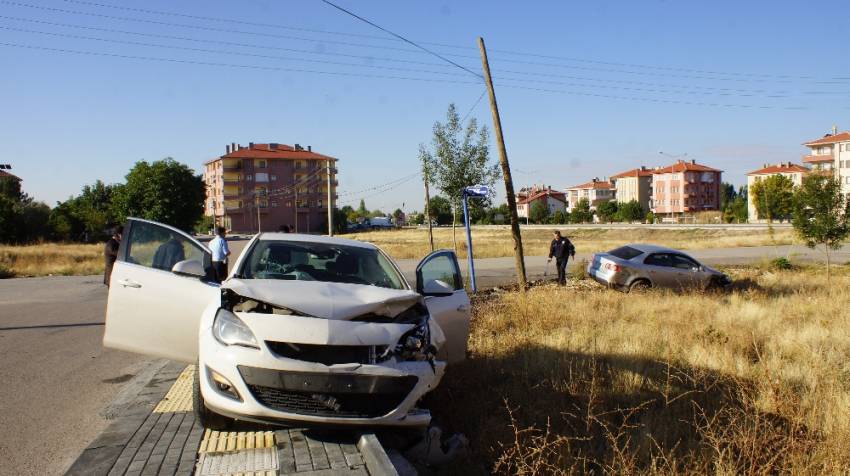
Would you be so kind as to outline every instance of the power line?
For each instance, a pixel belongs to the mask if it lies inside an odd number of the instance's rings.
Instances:
[[[345,72],[327,71],[291,68],[285,68],[273,66],[251,65],[226,63],[168,58],[144,56],[110,53],[47,47],[14,43],[0,42],[0,46],[64,53],[93,56],[98,56],[161,62],[233,68],[301,73],[308,73],[339,76],[362,77],[366,78],[381,79],[407,80],[425,82],[433,82],[459,84],[479,84],[476,82],[445,79],[408,77]]]
[[[273,66],[253,65],[227,63],[132,55],[46,47],[16,43],[0,42],[0,46],[12,47],[25,49],[82,55],[108,57],[194,65],[213,66],[242,69],[291,72],[296,73],[307,73],[340,76],[360,77],[378,79],[405,80],[428,82],[460,84],[479,84],[478,82],[443,79],[382,75],[346,72],[313,70],[297,68],[285,68]],[[503,84],[504,87],[534,91],[622,100],[659,103],[720,107],[727,107],[757,109],[779,109],[780,107],[738,104],[728,104],[662,99],[607,95],[594,93],[531,87],[512,84]],[[786,107],[780,109],[796,110],[802,110],[807,108],[801,107]]]
[[[340,193],[339,196],[353,195],[358,194],[365,193],[380,189],[380,188],[397,183],[407,181],[420,175],[420,171],[379,185],[378,185],[367,188],[360,190]]]
[[[142,13],[185,18],[207,21],[246,25],[332,35],[355,37],[385,41],[408,41],[404,39],[380,37],[381,36],[298,27],[271,23],[266,23],[227,18],[204,16],[157,10],[130,7],[79,0],[62,0],[68,3]],[[720,75],[803,80],[816,80],[816,77],[760,73],[729,72],[706,70],[668,66],[662,66],[633,63],[627,63],[563,56],[499,49],[493,49],[492,53],[516,56],[534,57],[590,64],[597,64],[609,66],[620,66],[643,69],[658,69],[658,70]],[[457,49],[474,50],[474,47],[434,42],[418,41],[410,44],[425,44]],[[831,78],[843,81],[850,78]]]
[[[333,3],[328,0],[320,0],[324,3],[355,18],[391,35],[417,48],[459,68],[475,76],[480,79],[484,79],[482,75],[467,68],[441,55],[422,46],[371,21],[352,12]]]
[[[673,104],[714,107],[731,108],[754,109],[761,109],[804,110],[809,109],[801,106],[786,107],[761,105],[714,103],[655,98],[646,98],[631,96],[620,96],[565,90],[532,87],[507,84],[501,84],[502,87],[533,91],[600,98],[666,104]]]
[[[487,90],[485,89],[474,103],[463,117],[460,122],[462,124],[473,111],[478,104],[479,104],[481,100],[484,96],[486,94]]]
[[[5,19],[46,25],[88,30],[164,39],[223,45],[283,51],[316,55],[325,55],[361,59],[369,61],[382,61],[442,67],[452,67],[448,64],[419,61],[395,58],[379,57],[368,55],[358,55],[342,53],[289,48],[251,43],[244,43],[219,40],[203,39],[180,36],[167,35],[88,26],[46,21],[27,18],[0,15],[0,19]]]
[[[421,53],[418,51],[405,48],[398,48],[386,46],[354,43],[343,41],[299,37],[293,36],[251,31],[229,29],[195,25],[168,22],[146,19],[108,15],[103,14],[36,5],[6,0],[0,0],[0,4],[2,4],[60,13],[88,16],[113,20],[152,24],[164,26],[170,26],[207,31],[240,34],[264,37],[321,43],[336,44],[344,46],[372,48],[405,52],[412,53]]]
[[[87,30],[173,40],[194,42],[204,44],[215,44],[283,51],[315,55],[326,55],[367,60],[373,60],[443,67],[451,67],[447,64],[420,61],[329,52],[321,52],[256,44],[193,38],[189,37],[146,33],[131,31],[87,26],[0,15],[0,19],[12,20],[51,26],[56,26]],[[766,92],[768,97],[789,93],[786,91],[769,91],[761,89],[722,88],[709,86],[660,84],[648,82],[626,80],[591,78],[577,76],[529,71],[499,70],[498,80],[502,79],[516,81],[517,79],[502,75],[508,74],[514,75],[562,78],[583,81],[590,81],[596,84],[601,82],[643,85],[666,88],[681,89],[695,89],[726,92],[740,92],[747,96]],[[830,91],[807,91],[803,94],[814,95],[837,95],[846,93]],[[54,32],[43,32],[23,29],[18,31],[30,32],[48,35],[59,36],[63,34]],[[347,65],[357,67],[375,67],[371,65],[352,64],[325,62],[327,64]],[[84,39],[89,39],[108,42],[119,42],[119,40],[87,37],[77,37]],[[406,71],[430,72],[434,74],[453,75],[449,73],[411,69]],[[176,47],[141,43],[128,43],[133,44],[171,48]],[[307,62],[319,62],[319,60],[304,60]],[[276,59],[285,59],[278,57],[268,57]],[[236,54],[229,52],[222,52],[226,54]],[[402,67],[396,70],[405,71]],[[265,57],[260,55],[252,56]]]
[[[296,61],[352,67],[359,67],[388,70],[434,74],[454,76],[458,76],[460,74],[451,72],[426,70],[385,66],[346,63],[331,61],[301,58],[295,58],[280,56],[265,55],[253,53],[198,48],[140,42],[124,40],[119,40],[96,37],[41,31],[8,27],[0,25],[0,29],[11,31],[30,33],[57,37],[88,40],[110,43],[171,49],[189,51],[251,57],[289,61]]]
[[[667,72],[674,71],[708,74],[719,76],[741,76],[737,79],[718,77],[712,77],[617,70],[501,58],[497,55],[492,58],[495,62],[507,62],[527,64],[548,67],[555,67],[628,74],[674,77],[720,81],[758,81],[763,82],[771,78],[779,79],[788,82],[792,79],[813,81],[820,84],[845,84],[850,78],[844,77],[827,78],[830,81],[820,81],[814,76],[799,76],[758,73],[724,72],[676,67],[626,63],[550,55],[528,52],[521,52],[506,50],[493,50],[503,54],[545,58],[583,63],[644,69],[654,69]],[[188,25],[125,17],[121,17],[49,7],[4,0],[2,4],[59,12],[113,19],[232,33],[280,38],[301,41],[322,42],[347,46],[384,49],[405,52],[427,53],[436,55],[441,59],[461,68],[479,77],[480,75],[444,57],[449,56],[474,59],[478,56],[445,53],[441,55],[424,48],[417,43],[399,36],[400,40],[395,40],[408,42],[423,51],[376,45],[361,44],[339,41],[277,35],[265,33]],[[119,6],[78,0],[63,0],[70,3],[145,13],[189,18],[208,21],[223,22],[288,29],[316,33],[368,38],[380,40],[393,40],[374,36],[303,28],[195,15]],[[417,42],[423,44],[433,44],[439,46],[471,50],[475,48],[432,42]],[[395,34],[335,5],[331,5],[395,36]]]

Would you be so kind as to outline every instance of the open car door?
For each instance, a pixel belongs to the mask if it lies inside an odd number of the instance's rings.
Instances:
[[[445,334],[446,341],[443,347],[439,352],[438,358],[443,359],[450,363],[464,360],[466,356],[470,318],[470,300],[463,286],[463,281],[455,253],[450,250],[439,250],[431,253],[419,263],[416,269],[416,290],[425,297],[425,303],[431,315],[437,322]]]
[[[197,361],[199,325],[202,312],[220,293],[218,284],[210,281],[211,257],[206,247],[178,229],[162,224],[130,217],[125,227],[117,259],[113,267],[107,305],[104,346],[190,363]]]

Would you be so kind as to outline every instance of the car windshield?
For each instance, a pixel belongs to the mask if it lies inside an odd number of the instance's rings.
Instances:
[[[406,284],[395,267],[383,253],[376,249],[335,244],[292,241],[272,241],[260,240],[253,246],[245,260],[239,276],[248,279],[269,279],[315,281],[370,285],[394,289],[406,289]]]
[[[622,246],[624,247],[617,248],[608,252],[608,254],[612,255],[618,258],[625,260],[629,260],[633,258],[642,254],[643,252],[634,248],[627,246]]]

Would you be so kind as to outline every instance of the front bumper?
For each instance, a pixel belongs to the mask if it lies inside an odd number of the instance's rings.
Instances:
[[[260,349],[223,345],[214,338],[209,326],[202,326],[199,351],[200,387],[206,406],[215,412],[238,419],[274,423],[288,423],[343,426],[357,425],[372,426],[426,426],[430,421],[430,413],[414,407],[419,399],[438,385],[445,371],[445,361],[405,361],[393,356],[382,362],[326,364],[286,358],[274,352],[266,342],[295,342],[308,345],[394,347],[403,334],[414,326],[407,324],[385,324],[329,320],[316,318],[249,313],[237,313],[239,317],[253,330],[260,344]],[[240,401],[220,392],[211,382],[210,371],[215,372],[229,381],[239,395]]]

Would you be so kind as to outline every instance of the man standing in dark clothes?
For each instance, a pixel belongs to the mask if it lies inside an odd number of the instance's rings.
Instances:
[[[113,229],[112,237],[105,243],[104,254],[105,261],[104,282],[108,287],[110,284],[110,279],[113,266],[117,258],[123,231],[123,226],[118,226]]]
[[[547,263],[552,261],[553,256],[556,260],[556,265],[558,277],[558,282],[561,286],[566,284],[566,270],[569,257],[574,257],[575,253],[574,247],[570,240],[564,237],[562,237],[560,231],[556,230],[554,233],[554,238],[550,245],[550,250]]]

